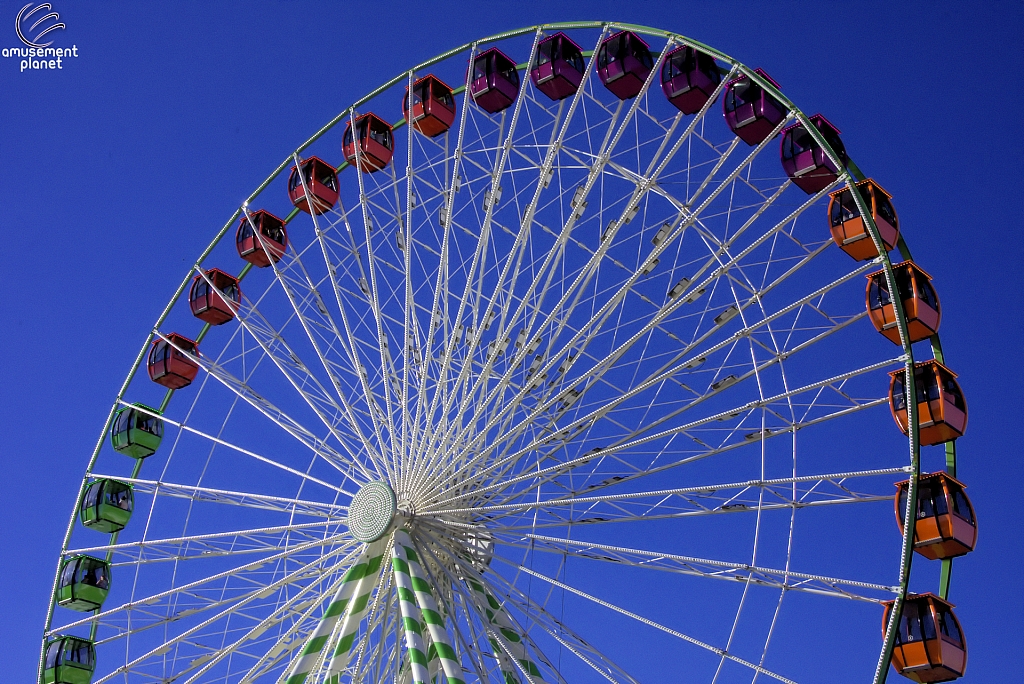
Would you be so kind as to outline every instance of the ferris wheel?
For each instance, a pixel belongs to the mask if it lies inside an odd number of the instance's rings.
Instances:
[[[42,682],[350,682],[807,681],[831,672],[842,679],[883,681],[890,665],[916,681],[947,681],[964,673],[967,645],[948,598],[951,559],[974,548],[977,522],[956,474],[955,440],[966,430],[966,403],[938,345],[940,303],[927,273],[910,259],[891,196],[849,159],[838,130],[825,116],[801,113],[767,73],[672,32],[612,22],[542,25],[481,39],[412,68],[344,110],[272,172],[201,252],[157,322],[122,386],[87,470],[64,541],[38,669]],[[910,575],[915,552],[940,571],[936,594]]]

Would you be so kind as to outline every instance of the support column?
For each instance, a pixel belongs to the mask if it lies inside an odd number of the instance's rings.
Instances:
[[[365,574],[359,581],[353,592],[354,598],[349,604],[336,634],[336,644],[328,668],[325,684],[338,684],[341,672],[347,666],[354,648],[361,622],[367,611],[374,586],[372,579],[379,570],[383,560],[385,543],[378,542],[376,552],[372,559],[373,570]]]
[[[406,651],[411,677],[411,684],[428,684],[429,678],[426,653],[423,641],[422,627],[417,617],[419,612],[412,586],[408,563],[401,557],[405,555],[403,547],[396,543],[392,548],[392,568],[405,635]]]
[[[406,566],[411,576],[410,586],[414,594],[432,642],[432,649],[436,651],[446,678],[449,684],[465,684],[461,665],[451,643],[428,582],[411,540],[405,530],[398,530],[395,536],[396,554],[399,547],[404,551],[406,558]]]
[[[342,583],[329,603],[317,627],[308,638],[299,656],[292,664],[288,675],[285,679],[285,684],[303,684],[311,671],[320,660],[321,653],[328,641],[338,620],[344,615],[358,589],[364,584],[364,579],[380,571],[386,543],[379,542],[366,546],[357,563],[345,573]]]
[[[479,580],[467,577],[467,584],[471,589],[481,617],[486,617],[490,624],[489,629],[502,637],[502,643],[493,634],[491,638],[492,645],[497,653],[502,653],[507,649],[533,684],[543,684],[541,673],[535,662],[530,658],[525,645],[516,627],[499,602]],[[518,682],[516,672],[506,669],[508,664],[503,664],[502,668],[506,683]]]

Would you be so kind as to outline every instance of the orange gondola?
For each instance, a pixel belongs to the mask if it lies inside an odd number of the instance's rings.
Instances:
[[[337,202],[339,195],[339,187],[336,171],[330,164],[317,157],[313,156],[303,161],[296,167],[292,167],[288,185],[290,198],[294,206],[307,213],[311,213],[306,194],[311,194],[314,214],[321,215],[332,209]],[[303,175],[298,174],[300,168]]]
[[[959,623],[952,610],[953,605],[930,593],[917,595],[908,595],[903,604],[902,613],[891,660],[893,667],[902,675],[916,682],[946,682],[959,678],[965,672],[967,655],[966,644]],[[893,608],[894,601],[886,601],[883,625],[884,632]]]
[[[218,269],[214,268],[205,272],[206,278],[198,275],[194,278],[190,291],[189,298],[190,307],[194,316],[212,325],[220,325],[233,319],[238,309],[241,299],[241,293],[238,283],[238,279]]]
[[[170,389],[179,389],[188,385],[195,379],[199,366],[193,358],[199,355],[198,349],[195,342],[177,333],[166,334],[166,339],[158,338],[154,340],[148,358],[148,374],[153,381]]]
[[[407,86],[402,102],[403,115],[413,128],[427,137],[435,137],[447,131],[454,121],[456,114],[456,105],[452,90],[447,84],[431,74],[414,81],[412,88],[412,114],[409,113],[409,90]]]
[[[967,554],[975,548],[977,537],[977,525],[973,507],[964,492],[965,486],[946,472],[921,475],[918,480],[918,502],[914,533],[914,551],[931,560],[953,558]],[[898,523],[902,532],[908,498],[909,480],[897,483],[898,491],[895,501],[895,510]]]
[[[279,261],[287,249],[287,233],[284,221],[278,217],[264,210],[242,216],[236,234],[236,248],[242,258],[256,266],[263,268]]]
[[[917,342],[931,337],[938,329],[941,315],[939,300],[930,282],[932,278],[912,262],[907,261],[893,266],[897,290],[902,301],[907,318],[910,342]],[[874,327],[888,339],[897,345],[901,344],[897,327],[895,308],[889,290],[884,271],[877,271],[867,276],[868,282],[866,294],[868,312]]]
[[[919,438],[921,446],[935,445],[956,439],[964,434],[967,421],[967,409],[961,389],[955,379],[956,375],[937,361],[933,360],[915,364],[914,375],[917,399]],[[905,369],[890,373],[890,405],[894,419],[904,434],[908,434],[908,423],[905,382]]]
[[[356,133],[354,141],[352,130],[352,121],[347,124],[343,136],[343,153],[347,162],[354,165],[357,159],[357,153],[355,140],[358,140],[358,155],[360,169],[366,173],[373,173],[386,167],[392,158],[394,146],[392,126],[372,113],[368,113],[355,118],[355,125]]]
[[[835,243],[845,252],[855,259],[861,261],[872,259],[878,256],[878,252],[867,230],[849,187],[830,194],[831,199],[828,207],[832,237]],[[892,197],[871,179],[867,179],[856,184],[865,205],[870,211],[886,251],[894,250],[899,238],[899,227],[896,213],[890,201]]]

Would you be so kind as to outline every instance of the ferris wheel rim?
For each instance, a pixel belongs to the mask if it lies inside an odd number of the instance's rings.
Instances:
[[[64,559],[69,549],[70,536],[76,522],[79,506],[86,487],[93,475],[93,467],[105,441],[117,410],[128,405],[123,399],[134,376],[143,362],[153,340],[160,334],[159,330],[174,304],[180,301],[187,286],[206,259],[240,217],[247,212],[247,205],[257,198],[289,165],[298,161],[300,153],[345,119],[353,117],[357,108],[412,76],[416,72],[485,43],[495,43],[506,39],[547,30],[576,29],[630,30],[691,46],[727,63],[736,71],[751,79],[786,105],[797,121],[803,123],[813,136],[820,137],[814,127],[808,124],[808,118],[771,82],[764,79],[752,69],[709,46],[676,33],[632,24],[613,22],[561,22],[538,25],[492,35],[449,50],[402,73],[353,103],[301,145],[264,180],[232,216],[200,255],[158,319],[118,393],[89,462],[62,546],[60,558]],[[912,418],[908,438],[911,454],[909,468],[912,473],[910,490],[911,502],[916,501],[916,481],[920,471],[917,420]],[[904,599],[910,589],[903,580],[907,578],[913,557],[911,543],[905,543],[901,559],[901,586],[897,594],[899,600]],[[55,576],[44,634],[49,631],[56,604],[57,577]],[[914,362],[912,348],[903,330],[903,349],[907,368],[912,370]],[[891,283],[892,268],[887,251],[881,250],[882,267]],[[880,669],[883,673],[887,666],[891,643],[886,643],[880,656]],[[881,244],[869,213],[861,211],[876,243]],[[841,180],[852,186],[858,179],[840,164],[843,169]],[[907,372],[907,391],[913,396],[914,372]],[[899,611],[893,611],[887,642],[891,642],[892,627],[895,623]],[[835,154],[823,138],[818,143],[835,159]],[[906,315],[901,312],[897,319],[906,328]],[[299,211],[295,208],[286,220],[290,221]],[[208,324],[196,341],[200,341],[208,329]],[[850,170],[857,171],[852,161],[847,165]],[[249,272],[250,266],[246,266],[242,275]],[[399,127],[405,123],[404,119],[394,126]],[[938,334],[933,342],[938,346]],[[46,639],[44,635],[43,646],[45,650]],[[344,161],[340,169],[349,163]],[[908,511],[915,507],[911,504]]]

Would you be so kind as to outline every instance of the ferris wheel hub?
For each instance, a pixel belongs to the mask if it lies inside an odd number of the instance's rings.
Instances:
[[[371,481],[362,486],[353,498],[349,507],[347,522],[350,532],[355,539],[367,543],[380,539],[391,527],[397,511],[397,502],[395,493],[387,483],[380,481]]]

